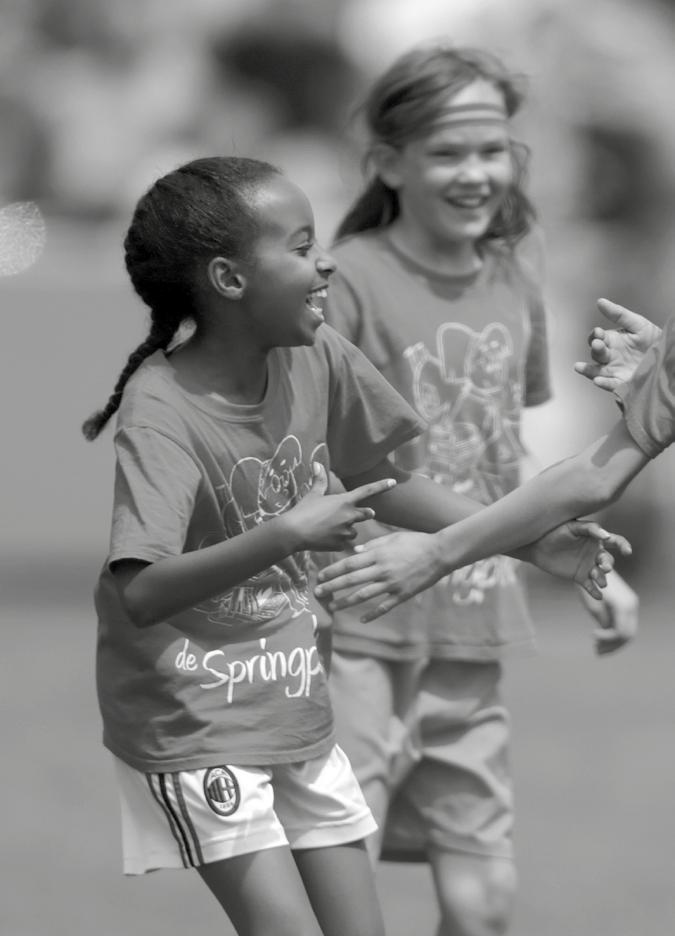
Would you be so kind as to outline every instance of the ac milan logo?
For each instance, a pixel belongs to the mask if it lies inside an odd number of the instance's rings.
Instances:
[[[236,778],[230,769],[226,767],[214,767],[206,771],[203,783],[204,792],[207,803],[214,812],[223,817],[232,815],[238,809],[240,802],[240,789]]]

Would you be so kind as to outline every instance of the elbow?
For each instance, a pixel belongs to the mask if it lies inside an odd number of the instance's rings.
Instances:
[[[153,599],[154,592],[147,583],[145,573],[150,564],[144,563],[122,561],[115,564],[112,571],[119,602],[124,613],[130,622],[137,628],[144,628],[159,622],[161,618],[157,613],[156,603]]]
[[[139,601],[137,597],[122,593],[121,598],[122,605],[128,619],[136,628],[141,629],[151,626],[159,622],[159,618],[145,602]]]

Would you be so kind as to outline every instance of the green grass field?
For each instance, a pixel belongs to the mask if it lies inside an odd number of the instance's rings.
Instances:
[[[534,578],[533,605],[541,625],[541,655],[509,664],[506,687],[514,719],[514,764],[518,793],[518,845],[521,887],[513,933],[519,936],[639,936],[662,936],[672,930],[675,913],[672,845],[675,829],[671,796],[674,786],[675,640],[670,607],[645,597],[640,640],[614,658],[593,658],[586,620],[575,597],[543,576]],[[12,589],[4,602],[3,733],[4,866],[0,932],[5,936],[161,936],[189,932],[231,932],[221,912],[194,873],[169,871],[134,880],[121,876],[116,794],[106,753],[101,746],[93,679],[94,620],[88,596],[91,559],[86,559],[68,600],[51,600],[43,589],[21,602]],[[436,912],[425,866],[383,865],[378,878],[390,936],[433,933]],[[46,572],[35,569],[36,587]]]

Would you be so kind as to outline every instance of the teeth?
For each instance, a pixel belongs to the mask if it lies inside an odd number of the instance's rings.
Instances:
[[[328,292],[327,287],[323,287],[311,292],[306,299],[306,304],[311,311],[317,314],[322,314],[322,307],[319,303],[327,298]]]

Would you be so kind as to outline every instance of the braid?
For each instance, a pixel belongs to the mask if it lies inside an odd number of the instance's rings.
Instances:
[[[129,379],[143,361],[157,350],[167,348],[171,341],[176,329],[169,331],[163,323],[153,322],[152,326],[147,338],[130,354],[124,367],[105,406],[91,415],[82,425],[82,431],[85,437],[89,441],[96,439],[109,420],[119,408],[123,391]]]
[[[259,233],[258,224],[252,206],[253,197],[262,183],[279,172],[273,165],[254,159],[231,157],[215,157],[195,160],[160,178],[138,202],[124,242],[126,268],[135,291],[151,312],[151,326],[148,336],[130,355],[105,406],[87,419],[81,428],[87,440],[94,440],[120,405],[124,389],[129,379],[149,355],[170,345],[181,325],[187,320],[199,321],[199,309],[195,288],[198,269],[209,257],[223,255],[238,258],[246,256]]]

